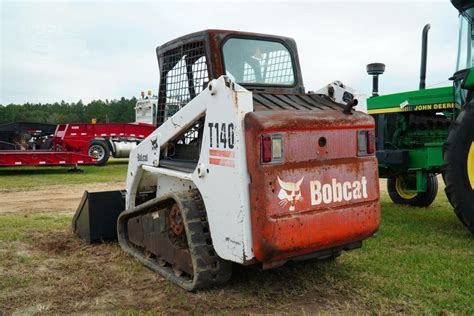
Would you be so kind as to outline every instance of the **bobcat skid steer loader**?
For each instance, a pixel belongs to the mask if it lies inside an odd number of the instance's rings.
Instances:
[[[374,234],[380,223],[379,186],[374,144],[374,122],[371,116],[352,110],[357,101],[346,94],[344,103],[334,102],[330,96],[305,92],[295,42],[289,38],[221,30],[207,30],[179,38],[157,48],[160,73],[158,109],[158,128],[131,152],[125,191],[85,193],[73,220],[73,229],[82,238],[91,242],[117,237],[122,248],[145,265],[186,290],[194,290],[225,282],[231,277],[231,264],[258,265],[265,269],[277,267],[289,260],[337,257],[342,251],[361,247],[362,241]]]

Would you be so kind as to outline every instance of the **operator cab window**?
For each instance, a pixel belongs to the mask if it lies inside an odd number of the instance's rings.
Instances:
[[[281,42],[266,40],[261,40],[242,38],[230,38],[223,44],[223,51],[224,63],[226,74],[233,80],[240,84],[280,86],[293,86],[295,83],[294,66],[292,57],[289,51]]]
[[[474,53],[473,55],[474,47],[474,28],[472,27],[474,15],[474,8],[472,8],[467,10],[463,15],[460,15],[460,21],[459,36],[458,51],[456,71],[472,67],[474,64]]]

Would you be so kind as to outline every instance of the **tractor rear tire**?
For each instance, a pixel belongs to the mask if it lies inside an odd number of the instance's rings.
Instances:
[[[93,140],[89,143],[88,154],[88,155],[97,159],[96,165],[100,166],[104,166],[107,162],[110,156],[110,151],[109,147],[105,141],[95,139],[97,140]]]
[[[447,197],[454,209],[455,214],[468,229],[474,235],[474,127],[474,100],[466,105],[457,118],[451,125],[448,137],[444,147],[444,162],[445,162],[443,175],[446,186],[445,191]]]
[[[432,204],[432,203],[436,197],[438,190],[438,183],[436,175],[430,173],[427,177],[426,192],[412,193],[407,191],[405,183],[407,175],[405,175],[390,177],[387,180],[387,187],[389,195],[392,201],[396,204],[408,205],[416,207],[427,207]]]

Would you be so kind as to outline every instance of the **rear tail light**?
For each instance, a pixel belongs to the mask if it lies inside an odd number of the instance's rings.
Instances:
[[[362,131],[358,131],[358,156],[362,156],[374,154],[375,152],[375,138],[374,131],[372,130],[364,130]]]
[[[373,130],[369,130],[368,133],[367,154],[374,154],[376,149],[375,144],[375,134]]]
[[[262,136],[262,162],[266,163],[271,162],[272,158],[272,149],[271,136]]]
[[[264,163],[275,163],[283,161],[283,153],[282,138],[280,134],[273,134],[271,135],[263,135],[261,145],[262,146],[261,151],[262,157],[261,161]]]

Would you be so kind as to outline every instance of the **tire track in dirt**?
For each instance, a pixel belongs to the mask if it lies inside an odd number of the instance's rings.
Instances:
[[[0,214],[19,213],[46,213],[50,212],[72,214],[76,209],[85,190],[90,192],[101,191],[120,190],[125,188],[125,184],[120,182],[113,182],[111,183],[90,183],[63,185],[54,185],[26,190],[0,191]]]

